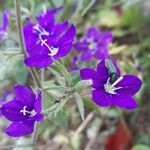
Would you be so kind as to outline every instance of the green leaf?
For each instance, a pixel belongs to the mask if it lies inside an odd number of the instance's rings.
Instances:
[[[56,86],[54,82],[54,80],[47,80],[49,81],[45,81],[41,84],[44,84],[42,85],[44,88],[48,88],[55,87]]]
[[[137,6],[138,2],[139,4],[141,0],[122,0],[123,5],[122,3],[122,5],[124,10],[128,10],[130,8],[135,7],[136,4]]]
[[[98,110],[97,106],[95,105],[96,104],[92,102],[91,98],[87,97],[83,99],[84,106],[91,109],[96,110]]]
[[[54,103],[54,99],[53,98],[47,91],[43,91],[42,93],[43,101],[42,102],[43,110],[50,108]]]
[[[0,80],[4,80],[6,78],[15,74],[16,65],[22,58],[21,56],[16,54],[17,53],[13,54],[9,53],[10,52],[5,51],[5,53],[0,53]]]
[[[49,67],[48,68],[55,77],[58,78],[62,77],[60,73],[54,69]]]
[[[91,84],[91,80],[83,80],[79,82],[75,85],[75,90],[80,93],[84,90],[88,88]]]
[[[60,73],[61,72],[66,79],[67,82],[69,86],[73,86],[73,82],[72,78],[67,70],[64,65],[62,65],[59,61],[55,61],[55,65],[58,69]]]
[[[134,146],[133,146],[131,150],[150,150],[150,147],[147,146],[142,144],[138,144]]]
[[[17,83],[22,84],[24,84],[26,81],[28,73],[28,70],[25,66],[22,61],[19,61],[16,65],[15,79]]]
[[[48,118],[57,125],[61,127],[67,128],[68,124],[68,122],[65,109],[63,109],[56,114],[56,115],[53,113],[48,115]]]
[[[62,99],[62,103],[61,101],[58,106],[55,110],[54,115],[56,116],[58,112],[62,110],[64,106],[67,102],[69,98],[67,96],[63,101]]]
[[[97,15],[98,15],[97,18],[98,16],[97,23],[98,23],[102,25],[103,26],[114,27],[122,25],[121,24],[121,20],[117,15],[114,10],[107,8],[109,9],[105,8],[107,9],[103,9],[100,11],[99,12]]]
[[[79,111],[81,116],[82,120],[84,120],[84,105],[82,100],[80,96],[76,91],[74,94],[75,98],[78,108]]]

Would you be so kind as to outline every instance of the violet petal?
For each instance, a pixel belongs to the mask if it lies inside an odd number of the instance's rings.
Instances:
[[[90,79],[92,79],[93,83],[92,86],[93,88],[97,88],[102,87],[102,84],[98,74],[96,71],[90,68],[85,68],[80,70],[80,74],[81,78],[85,80]]]
[[[41,68],[42,67],[46,67],[50,65],[53,61],[52,62],[52,58],[47,55],[39,55],[35,56],[32,56],[25,59],[25,61],[24,61],[27,66],[32,67],[37,67]]]
[[[13,121],[21,121],[28,118],[28,116],[26,116],[19,112],[22,110],[23,106],[22,104],[15,100],[11,101],[8,102],[3,104],[1,108],[1,112],[3,116],[5,116],[8,120]]]
[[[82,61],[89,61],[92,57],[92,55],[90,51],[89,51],[82,53],[81,58]]]
[[[17,85],[14,87],[15,95],[15,99],[23,104],[23,106],[27,106],[28,108],[33,109],[33,108],[35,101],[35,94],[31,91],[33,90],[31,90],[25,86],[23,85]]]
[[[122,87],[122,89],[118,90],[118,93],[124,93],[128,94],[133,95],[138,92],[141,87],[142,83],[142,81],[137,77],[133,75],[124,75],[123,78],[124,79],[120,81],[116,86],[118,87]]]
[[[93,100],[97,105],[105,107],[113,105],[112,104],[112,99],[111,95],[106,93],[104,90],[105,89],[97,89],[93,91],[92,92],[92,96]]]
[[[34,131],[34,121],[30,120],[26,120],[24,121],[14,122],[11,124],[10,125],[6,130],[6,132],[9,136],[16,137],[24,136],[30,134]]]
[[[137,106],[137,104],[135,100],[130,96],[126,94],[119,94],[115,96],[113,96],[112,101],[114,105],[120,107],[120,108],[131,109],[135,109]]]

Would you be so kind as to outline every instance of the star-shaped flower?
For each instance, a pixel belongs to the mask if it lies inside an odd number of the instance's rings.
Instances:
[[[31,23],[24,26],[24,36],[25,40],[26,48],[29,54],[29,57],[25,59],[25,64],[30,67],[36,67],[40,68],[49,66],[56,59],[58,59],[65,56],[70,52],[72,45],[76,32],[74,25],[69,25],[68,21],[63,22],[59,23],[55,23],[55,14],[57,9],[53,9],[48,11],[37,17],[37,23]]]
[[[92,79],[93,83],[91,86],[95,89],[92,92],[92,98],[93,100],[97,105],[105,107],[110,106],[116,106],[121,108],[130,109],[135,109],[137,106],[136,101],[131,97],[138,92],[142,84],[142,81],[137,77],[133,75],[128,74],[126,75],[120,75],[120,71],[116,64],[111,61],[112,60],[105,59],[98,64],[96,72],[94,69],[89,68],[85,68],[80,71],[80,75],[82,79]]]
[[[18,137],[21,136],[25,135],[30,134],[34,131],[34,123],[37,121],[41,121],[43,120],[43,116],[41,113],[41,108],[42,110],[41,103],[41,92],[37,92],[39,93],[36,95],[28,88],[26,86],[22,85],[16,85],[14,88],[15,95],[14,99],[3,104],[0,109],[3,116],[5,116],[8,120],[12,121],[12,122],[8,128],[6,129],[6,133],[10,136]]]
[[[83,37],[74,44],[75,49],[81,53],[81,60],[83,61],[87,61],[94,57],[97,59],[103,59],[108,57],[108,50],[107,48],[108,44],[112,42],[112,36],[111,32],[100,32],[98,29],[94,28],[89,28],[87,32],[84,37]]]

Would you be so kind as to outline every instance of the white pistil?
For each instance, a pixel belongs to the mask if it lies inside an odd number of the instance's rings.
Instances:
[[[47,41],[47,39],[43,39],[45,40],[41,40],[41,46],[45,45]]]
[[[123,79],[123,76],[120,77],[111,85],[114,86],[118,83]]]
[[[34,28],[36,32],[37,30],[40,34],[41,35],[47,35],[48,37],[49,33],[50,32],[47,32],[43,27],[42,29],[38,23],[37,25],[36,25],[32,28]]]
[[[30,118],[31,117],[35,115],[36,113],[34,109],[31,111],[26,110],[27,106],[24,106],[22,110],[20,110],[20,113],[24,113],[23,114],[25,117],[28,113]]]
[[[93,37],[91,37],[87,39],[88,44],[88,48],[94,50],[96,49],[97,45],[97,43],[95,42]]]
[[[120,77],[112,84],[110,84],[110,79],[109,77],[107,81],[105,85],[104,83],[104,88],[107,93],[113,94],[117,94],[116,90],[122,89],[124,87],[114,87],[124,78],[122,76]]]
[[[42,28],[40,28],[40,27],[38,24],[34,26],[34,29],[39,32],[39,41],[41,42],[41,46],[46,46],[50,52],[50,53],[47,55],[52,56],[56,55],[59,49],[59,48],[56,47],[56,48],[52,46],[48,45],[47,40],[48,39],[44,39],[44,41],[42,37],[44,35],[48,36],[49,34],[47,31]]]
[[[97,43],[95,42],[90,42],[88,46],[89,49],[94,49],[95,50],[97,46]]]

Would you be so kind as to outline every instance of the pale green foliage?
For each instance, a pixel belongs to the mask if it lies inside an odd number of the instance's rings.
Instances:
[[[74,92],[75,99],[80,113],[82,120],[84,120],[84,107],[83,102],[79,94],[76,92],[75,94]]]
[[[138,144],[134,146],[133,146],[131,150],[150,150],[150,147],[146,146],[147,145]]]
[[[15,70],[13,69],[15,68],[17,63],[22,59],[22,57],[20,54],[19,56],[17,51],[13,51],[9,50],[10,51],[0,51],[0,80],[4,80],[4,78],[6,78],[10,76],[10,73],[12,76],[12,72],[13,74]]]

